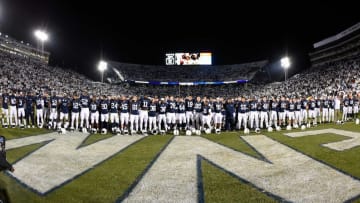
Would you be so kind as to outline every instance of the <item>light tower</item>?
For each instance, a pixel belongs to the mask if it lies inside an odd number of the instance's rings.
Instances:
[[[291,64],[290,60],[288,56],[286,56],[282,58],[280,62],[281,62],[281,66],[283,67],[285,74],[285,83],[287,79],[287,71],[289,68]]]
[[[101,60],[98,65],[98,70],[100,71],[101,75],[101,81],[103,84],[103,76],[104,72],[107,68],[107,62]]]

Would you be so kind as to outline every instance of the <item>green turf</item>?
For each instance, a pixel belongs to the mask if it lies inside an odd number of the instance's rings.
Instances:
[[[0,135],[2,135],[6,137],[6,139],[14,139],[29,136],[33,135],[37,135],[47,133],[54,132],[43,128],[42,129],[36,128],[28,128],[24,129],[14,128],[1,128],[0,126]]]
[[[14,202],[113,202],[125,192],[129,187],[139,176],[153,159],[171,138],[171,136],[149,136],[129,147],[129,148],[108,160],[71,182],[67,184],[60,189],[52,192],[44,197],[42,197],[23,187],[10,178],[2,175],[0,178],[4,180],[8,186],[10,194]]]
[[[256,158],[262,158],[262,156],[250,147],[244,140],[240,138],[239,133],[235,132],[225,132],[220,135],[215,134],[203,135],[203,137],[208,139],[210,140],[226,146],[235,150],[246,154]]]
[[[276,202],[273,198],[268,196],[264,193],[246,183],[243,182],[236,178],[235,178],[223,171],[203,159],[201,162],[202,167],[203,183],[204,190],[205,202],[225,202],[229,203],[234,202],[234,203],[243,202]]]

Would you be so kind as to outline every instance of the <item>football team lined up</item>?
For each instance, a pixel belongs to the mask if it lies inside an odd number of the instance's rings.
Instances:
[[[114,133],[119,134],[149,133],[154,134],[158,132],[163,134],[170,130],[177,135],[183,130],[188,135],[195,133],[199,135],[202,131],[208,133],[214,131],[219,134],[223,130],[244,129],[245,134],[252,130],[259,131],[264,128],[281,130],[284,126],[288,129],[314,125],[320,123],[343,122],[352,119],[357,119],[359,110],[359,101],[360,95],[354,95],[350,93],[344,96],[301,97],[273,97],[269,98],[243,97],[225,99],[220,97],[216,98],[198,97],[175,98],[171,96],[162,98],[145,96],[139,98],[135,96],[128,97],[124,96],[90,96],[86,91],[79,95],[75,94],[71,96],[64,94],[60,96],[55,94],[49,95],[34,94],[30,92],[25,95],[21,92],[8,91],[2,94],[2,127],[34,128],[35,126],[39,128],[46,127],[62,132],[78,130],[85,132],[89,131],[93,133],[99,132],[105,133],[109,130]]]

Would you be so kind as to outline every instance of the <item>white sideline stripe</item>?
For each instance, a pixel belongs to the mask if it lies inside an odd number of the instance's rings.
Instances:
[[[273,194],[281,197],[289,201],[298,202],[343,202],[359,194],[360,192],[360,181],[354,179],[340,172],[333,169],[263,135],[257,136],[244,136],[243,138],[273,164],[265,162],[228,148],[200,137],[176,137],[163,152],[149,170],[131,192],[124,202],[198,202],[197,179],[197,155],[199,154],[230,172]]]
[[[352,139],[347,139],[342,141],[324,144],[321,145],[337,151],[343,151],[349,149],[359,146],[360,146],[360,133],[350,131],[335,129],[331,128],[329,129],[317,130],[300,132],[288,133],[283,134],[290,137],[299,137],[315,135],[324,134],[328,133],[341,135],[346,136],[351,138]]]
[[[55,139],[55,140],[44,146],[15,164],[16,172],[11,174],[13,176],[28,186],[43,194],[60,185],[91,168],[95,165],[103,161],[138,140],[143,138],[143,136],[114,136],[109,138],[78,149],[76,149],[88,135],[75,132],[72,136],[66,135],[53,137],[49,136],[40,136],[38,140],[25,139],[23,144],[36,143],[40,140]],[[17,141],[13,143],[9,139],[9,145],[17,145],[17,147],[21,146]]]

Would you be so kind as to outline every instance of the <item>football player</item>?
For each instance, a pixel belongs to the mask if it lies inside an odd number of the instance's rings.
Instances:
[[[246,102],[245,97],[242,97],[240,101],[238,101],[237,106],[237,114],[239,129],[241,129],[242,122],[243,124],[244,129],[247,128],[247,119],[248,121],[247,115],[249,111],[249,105],[247,101]]]
[[[100,103],[100,122],[101,122],[100,124],[102,131],[108,128],[108,125],[107,125],[109,118],[109,109],[108,111],[109,105],[109,101],[107,97],[108,96],[103,95],[102,99]]]
[[[124,133],[124,130],[128,130],[129,116],[129,103],[128,99],[124,96],[121,97],[120,106],[120,119],[121,125],[120,125],[122,133]]]
[[[9,95],[8,93],[4,93],[2,96],[2,126],[6,128],[8,127],[9,123]],[[6,118],[6,123],[5,121]]]
[[[223,105],[221,99],[221,98],[217,97],[219,98],[216,98],[216,100],[213,104],[214,114],[215,112],[214,121],[216,130],[219,131],[221,130],[222,122],[223,117],[221,113],[222,107],[223,109]]]
[[[78,130],[79,121],[80,105],[80,101],[78,96],[76,95],[74,95],[71,103],[72,104],[71,115],[71,125],[70,129],[73,130]],[[75,127],[74,125],[75,123]]]
[[[180,98],[177,104],[178,114],[178,119],[180,127],[180,130],[185,129],[186,125],[186,114],[185,112],[186,108],[185,103],[183,98]]]
[[[60,100],[60,120],[58,124],[58,128],[60,129],[63,125],[63,128],[67,129],[69,125],[69,108],[70,100],[65,92],[64,94],[63,92],[63,96]]]
[[[257,102],[255,98],[254,98],[249,102],[250,110],[250,119],[249,117],[250,123],[250,128],[253,129],[254,129],[254,121],[255,123],[256,128],[258,128],[259,123],[257,107]]]
[[[161,97],[158,109],[158,129],[161,131],[163,131],[161,127],[163,122],[164,124],[165,131],[164,129],[165,132],[168,129],[166,119],[167,103],[166,105],[165,100],[166,99],[162,98]]]
[[[36,112],[37,122],[37,126],[40,128],[42,128],[44,123],[43,115],[44,101],[43,96],[42,98],[41,94],[38,94],[36,98]]]
[[[286,101],[284,96],[282,96],[280,101],[279,104],[279,125],[281,126],[285,126],[286,118],[286,110],[288,106],[288,101]]]
[[[80,127],[82,130],[85,120],[85,126],[88,130],[89,126],[89,110],[90,98],[87,92],[85,90],[82,95],[80,97],[81,110],[80,115]]]
[[[329,122],[329,99],[326,97],[323,98],[321,109],[322,107],[322,120],[325,124],[325,122]]]
[[[50,113],[49,120],[50,118],[49,125],[49,126],[53,126],[54,130],[56,128],[57,124],[58,113],[57,111],[58,107],[58,103],[59,99],[54,92],[53,94],[50,98]]]
[[[140,104],[138,100],[137,96],[135,96],[132,99],[131,103],[130,101],[130,125],[131,131],[130,129],[131,134],[137,133],[139,130],[139,114]]]
[[[271,107],[270,114],[270,126],[273,126],[274,124],[275,129],[278,125],[278,115],[277,115],[279,107],[279,103],[277,99],[273,96],[270,101],[270,109]]]
[[[116,96],[113,96],[110,101],[110,120],[112,132],[115,133],[118,131],[119,131],[119,122],[118,105],[118,101]]]
[[[18,121],[19,127],[24,128],[26,126],[25,115],[25,109],[24,111],[25,103],[25,99],[22,92],[21,91],[18,97],[17,96],[17,101],[18,117]]]
[[[11,92],[13,93],[9,96],[10,104],[10,123],[12,127],[15,127],[17,124],[17,101],[16,96],[14,92]],[[14,117],[14,121],[13,123],[13,119]]]
[[[151,102],[149,106],[148,119],[149,117],[149,130],[150,132],[155,129],[156,130],[157,128],[156,123],[158,122],[156,122],[157,106],[157,102],[155,98],[152,98]]]
[[[317,122],[316,117],[316,109],[315,111],[316,106],[316,102],[314,98],[312,96],[309,102],[309,118],[313,120],[312,121],[313,125],[316,125],[317,124],[316,120]]]
[[[265,122],[265,126],[266,128],[269,127],[268,116],[269,108],[270,106],[266,96],[264,96],[262,101],[261,104],[260,122],[260,128],[263,128],[264,121]]]
[[[145,132],[147,131],[148,117],[148,113],[149,109],[150,101],[147,96],[146,96],[141,99],[140,100],[140,109],[139,113],[140,125],[140,130],[141,132]]]
[[[194,104],[194,112],[195,128],[198,130],[200,130],[201,113],[202,111],[203,105],[201,101],[201,98],[198,96],[196,99],[195,103]]]
[[[201,129],[205,131],[205,125],[206,123],[207,127],[211,131],[212,126],[211,128],[211,108],[208,104],[208,101],[206,100],[205,99],[202,107],[202,113],[201,117],[202,121],[201,123],[202,127]]]
[[[176,118],[175,114],[176,110],[176,101],[175,101],[173,96],[170,96],[169,100],[167,102],[167,111],[166,115],[168,128],[169,126],[171,130],[173,130],[175,126],[176,122]]]
[[[30,120],[31,118],[31,123],[33,128],[35,127],[35,123],[34,106],[34,98],[32,93],[30,92],[28,92],[27,96],[25,98],[25,114],[26,122],[28,126],[26,127],[30,128]]]
[[[194,102],[192,98],[192,96],[188,96],[185,101],[186,113],[186,120],[187,126],[186,126],[188,130],[190,127],[190,121],[193,129],[194,127],[195,129],[194,119],[194,115],[193,110]]]
[[[92,131],[93,133],[98,132],[99,128],[98,123],[99,125],[99,119],[98,102],[96,96],[93,96],[90,103],[90,122],[92,129]]]

